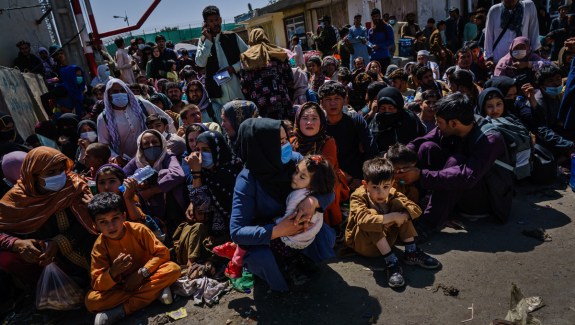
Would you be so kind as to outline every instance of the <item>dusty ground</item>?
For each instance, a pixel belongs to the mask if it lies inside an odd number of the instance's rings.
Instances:
[[[223,297],[218,305],[212,308],[194,306],[192,302],[181,298],[168,307],[155,304],[126,320],[121,324],[148,324],[149,317],[185,306],[189,315],[176,324],[432,324],[488,324],[495,318],[504,318],[509,306],[511,283],[516,283],[526,296],[541,296],[546,306],[532,314],[545,324],[560,325],[575,325],[575,224],[575,193],[561,184],[542,188],[518,187],[511,221],[505,225],[495,225],[486,220],[466,221],[467,231],[445,230],[421,247],[441,261],[444,267],[437,271],[422,270],[415,267],[405,267],[408,287],[398,292],[387,287],[382,259],[369,259],[352,256],[331,261],[323,267],[320,280],[284,296],[276,296],[267,292],[265,285],[258,282],[252,294],[231,293]],[[552,237],[552,242],[542,242],[522,235],[521,230],[543,227]],[[92,319],[80,311],[64,316],[62,323],[91,324]],[[460,289],[458,297],[445,296],[441,290],[433,292],[433,288],[440,283]],[[474,307],[474,319],[465,323],[460,321],[470,318],[472,303]]]

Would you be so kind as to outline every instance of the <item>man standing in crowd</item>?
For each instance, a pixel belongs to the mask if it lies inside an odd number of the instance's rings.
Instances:
[[[535,4],[530,0],[518,1],[520,0],[503,0],[502,2],[491,7],[488,13],[485,31],[485,39],[484,48],[487,68],[493,68],[498,61],[509,52],[509,46],[516,37],[523,36],[527,37],[530,41],[531,47],[531,51],[535,51],[541,46],[539,38],[539,27],[537,17],[537,10]]]
[[[206,69],[205,83],[210,99],[222,105],[234,99],[243,99],[240,82],[238,75],[241,66],[240,61],[240,54],[246,51],[248,47],[241,38],[234,33],[223,33],[221,30],[222,19],[218,8],[214,6],[207,6],[202,12],[204,24],[196,55],[196,64],[200,67]],[[219,84],[214,77],[223,82]]]
[[[416,36],[416,33],[420,31],[420,27],[419,26],[415,21],[416,18],[415,13],[408,13],[406,16],[407,24],[406,24],[401,27],[400,33],[400,37],[403,38],[409,38],[415,40]]]
[[[331,16],[324,15],[321,19],[317,20],[321,23],[318,28],[318,36],[312,36],[313,39],[316,44],[317,48],[321,53],[323,58],[327,56],[333,55],[334,51],[333,47],[335,46],[339,37],[338,33],[334,26],[331,25]]]
[[[447,46],[454,54],[462,45],[463,34],[465,26],[465,20],[461,17],[459,9],[452,6],[449,10],[449,16],[446,20],[446,30]]]
[[[116,57],[116,67],[120,72],[120,79],[127,84],[135,83],[135,77],[134,73],[133,68],[136,64],[132,57],[128,54],[128,51],[124,47],[125,43],[122,37],[118,37],[114,40],[114,44],[117,46]]]
[[[177,55],[175,51],[171,49],[166,47],[166,40],[164,36],[160,34],[158,34],[155,39],[157,45],[159,50],[160,50],[160,58],[165,61],[172,60],[177,61],[178,59]]]
[[[31,47],[29,42],[22,40],[15,45],[19,48],[19,52],[17,57],[14,61],[14,67],[16,67],[22,72],[27,72],[39,74],[44,75],[44,66],[42,62],[38,57],[31,53]]]
[[[568,33],[566,32],[568,27],[568,17],[567,15],[569,7],[568,5],[563,5],[559,7],[559,16],[557,17],[551,22],[550,33],[552,33],[553,43],[551,54],[551,60],[557,60],[559,52],[564,45],[565,40],[567,39]]]
[[[430,41],[431,35],[435,30],[435,19],[433,18],[429,18],[427,22],[427,24],[425,28],[423,29],[424,35],[426,38],[426,50],[429,51],[430,49]]]
[[[353,52],[351,56],[350,70],[355,70],[353,65],[356,58],[361,57],[366,61],[369,61],[369,55],[366,43],[368,38],[367,29],[361,25],[361,21],[362,15],[358,14],[354,16],[354,25],[349,29],[349,33],[348,38],[353,47]]]
[[[394,33],[392,27],[381,19],[381,13],[379,9],[375,8],[371,11],[371,15],[374,26],[369,31],[369,40],[373,45],[373,51],[371,54],[371,61],[375,60],[379,62],[381,67],[381,71],[385,71],[390,64],[392,55],[390,52],[390,48],[394,43]]]

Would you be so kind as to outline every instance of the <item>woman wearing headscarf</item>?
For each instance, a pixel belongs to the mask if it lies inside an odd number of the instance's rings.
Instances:
[[[333,80],[337,81],[338,79],[337,71],[339,67],[339,62],[335,57],[331,56],[325,56],[322,61],[322,67],[321,65],[322,72],[329,80]]]
[[[161,219],[167,226],[171,232],[179,223],[184,210],[187,205],[184,197],[184,190],[183,186],[185,179],[184,173],[176,156],[171,153],[167,150],[167,142],[163,136],[157,130],[151,129],[141,133],[137,140],[137,152],[135,156],[124,168],[124,172],[129,176],[133,175],[136,170],[150,165],[157,172],[157,177],[152,177],[148,179],[140,190],[140,195],[148,204],[153,215]]]
[[[73,106],[75,114],[80,117],[83,117],[86,113],[84,106],[84,93],[86,85],[86,81],[84,79],[84,73],[82,69],[78,66],[74,65],[69,65],[60,69],[60,77],[61,85],[66,89],[67,93],[67,97],[70,99]]]
[[[402,94],[395,87],[385,87],[378,92],[377,99],[378,111],[370,122],[369,127],[377,144],[378,149],[380,154],[384,154],[390,146],[396,143],[407,144],[416,138],[426,134],[426,129],[417,115],[411,111],[404,108],[404,100]]]
[[[26,156],[28,152],[20,151],[13,151],[6,154],[1,157],[1,172],[0,177],[2,177],[2,181],[0,181],[0,197],[4,196],[17,182],[20,177],[21,173],[21,167]]]
[[[194,209],[200,209],[209,216],[205,223],[194,223],[193,228],[194,238],[190,241],[187,250],[195,253],[187,255],[190,262],[194,262],[204,254],[200,254],[204,248],[210,251],[215,246],[230,240],[229,233],[229,224],[232,205],[232,199],[236,177],[243,168],[242,162],[234,156],[223,135],[215,131],[207,131],[200,134],[197,139],[198,151],[192,152],[185,160],[191,171],[187,183],[191,202],[186,213],[188,220],[194,220]],[[199,206],[192,201],[200,199],[203,206]],[[208,234],[213,237],[208,241]],[[184,264],[182,260],[177,262]]]
[[[309,221],[317,208],[326,209],[333,200],[333,194],[328,195],[308,196],[298,205],[297,214],[275,225],[274,219],[284,214],[286,198],[291,191],[291,178],[300,155],[293,152],[287,138],[287,133],[281,121],[263,118],[245,120],[240,127],[238,134],[240,141],[240,155],[245,164],[236,181],[233,198],[230,226],[231,239],[247,252],[243,260],[248,270],[265,281],[273,291],[288,291],[288,286],[278,264],[283,262],[275,258],[270,247],[270,240],[283,236],[288,236],[301,232],[309,226]],[[336,255],[333,250],[335,239],[334,231],[324,224],[313,242],[302,251],[304,255],[297,255],[303,260],[307,260],[304,256],[316,263]]]
[[[94,87],[99,84],[107,84],[107,82],[111,79],[112,79],[109,66],[105,64],[104,64],[97,66],[97,76],[93,78],[91,83],[90,86]]]
[[[0,246],[0,270],[5,271],[32,285],[36,283],[42,269],[40,268],[56,260],[62,269],[69,275],[76,275],[87,281],[90,264],[90,253],[96,237],[94,225],[82,200],[85,195],[91,192],[81,177],[71,171],[73,162],[56,149],[45,147],[38,147],[29,152],[24,160],[21,170],[21,177],[14,186],[0,201],[0,231],[10,240],[3,240],[4,245]]]
[[[137,142],[138,137],[147,127],[145,121],[147,116],[153,114],[157,114],[167,119],[171,134],[176,132],[172,118],[158,107],[147,101],[142,99],[137,99],[124,82],[119,79],[112,79],[107,83],[104,95],[104,111],[98,116],[97,123],[98,142],[109,145],[112,151],[112,155],[116,164],[122,166],[135,156],[138,149]]]
[[[240,59],[242,64],[242,70],[240,71],[242,91],[246,99],[254,102],[258,107],[261,116],[277,119],[283,119],[293,116],[292,107],[292,103],[289,94],[289,89],[293,87],[294,82],[293,75],[286,51],[282,48],[270,43],[263,29],[259,28],[255,28],[250,32],[249,39],[250,48],[240,55]]]
[[[337,149],[335,139],[327,135],[327,121],[325,113],[317,103],[309,102],[301,106],[296,113],[294,129],[295,136],[291,142],[294,150],[304,156],[311,155],[320,155],[324,157],[333,168],[338,178],[334,189],[335,195],[335,199],[328,207],[324,213],[324,221],[329,225],[336,228],[336,234],[343,219],[340,207],[340,203],[348,199],[350,192],[345,176],[339,167],[337,156]]]
[[[67,113],[59,117],[56,121],[58,132],[58,143],[62,152],[70,159],[75,160],[78,147],[78,136],[77,131],[79,120],[78,122],[78,118],[75,114]]]
[[[89,145],[93,143],[97,142],[98,137],[97,132],[97,128],[96,123],[91,120],[84,120],[78,123],[77,130],[78,141],[77,139],[78,149],[75,156],[75,164],[74,171],[81,171],[86,169],[85,163],[86,155],[86,150]]]
[[[221,106],[218,104],[210,100],[208,93],[203,83],[197,80],[192,80],[187,86],[185,93],[187,102],[190,104],[194,104],[200,108],[203,122],[210,122],[221,123],[221,121],[219,120],[221,112]]]
[[[154,81],[159,79],[166,78],[167,73],[168,69],[165,59],[164,61],[161,56],[160,50],[156,45],[152,49],[152,55],[150,59],[146,65],[146,77]],[[161,88],[157,90],[161,92]]]
[[[522,36],[514,39],[509,48],[509,53],[504,56],[497,64],[494,73],[495,76],[507,76],[513,78],[521,78],[523,83],[535,83],[535,72],[543,65],[549,62],[533,52],[531,46],[529,39],[526,37]]]
[[[254,118],[259,117],[258,107],[253,102],[244,100],[234,100],[224,105],[222,109],[222,125],[223,133],[229,146],[236,155],[239,155],[238,147],[239,143],[237,135],[242,122],[250,118]]]

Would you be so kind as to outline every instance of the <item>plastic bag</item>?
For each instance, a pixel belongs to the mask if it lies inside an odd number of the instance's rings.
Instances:
[[[79,308],[82,304],[84,300],[84,294],[77,284],[54,263],[50,263],[43,270],[37,285],[36,300],[36,308],[39,310],[47,309],[60,310],[70,310]]]

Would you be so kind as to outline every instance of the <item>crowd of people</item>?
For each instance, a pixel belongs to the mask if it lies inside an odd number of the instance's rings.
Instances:
[[[372,29],[363,27],[361,14],[354,17],[353,26],[334,27],[329,16],[322,17],[318,29],[307,37],[317,50],[304,53],[297,36],[286,50],[272,43],[262,28],[251,28],[247,43],[235,33],[223,31],[219,8],[210,5],[202,11],[204,24],[195,58],[185,51],[175,52],[161,34],[154,45],[136,37],[127,48],[120,37],[114,41],[118,48],[114,59],[101,45],[97,46],[98,74],[89,83],[81,67],[68,63],[61,47],[39,48],[39,57],[31,54],[29,42],[21,41],[15,64],[20,70],[44,75],[50,92],[42,97],[51,119],[37,124],[35,134],[22,140],[10,115],[0,116],[0,153],[2,160],[0,215],[0,288],[3,301],[20,290],[33,290],[45,266],[54,262],[84,290],[86,310],[96,314],[95,324],[112,324],[158,299],[168,305],[172,300],[171,286],[182,276],[190,280],[204,276],[218,280],[242,278],[245,269],[264,281],[274,291],[283,292],[311,280],[318,271],[316,263],[335,257],[334,246],[345,245],[364,257],[382,257],[390,288],[406,286],[402,264],[437,269],[442,264],[417,246],[446,227],[461,228],[467,220],[489,217],[500,224],[509,221],[514,188],[520,182],[551,182],[559,173],[567,173],[571,155],[575,152],[575,114],[571,113],[575,74],[572,67],[575,44],[565,6],[543,36],[536,6],[530,1],[504,0],[488,10],[478,8],[468,21],[456,8],[449,9],[449,18],[437,22],[431,17],[422,30],[411,12],[400,29],[394,17],[375,9],[371,12]],[[402,68],[394,63],[395,47],[399,38],[412,40],[412,56]],[[399,242],[406,248],[400,259],[392,248]]]

